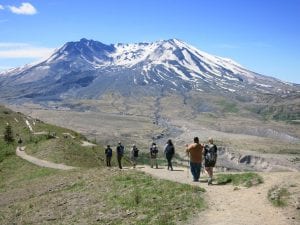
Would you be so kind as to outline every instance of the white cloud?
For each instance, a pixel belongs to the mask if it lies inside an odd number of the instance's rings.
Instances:
[[[10,66],[4,66],[0,65],[0,72],[3,71],[13,68]]]
[[[29,3],[25,2],[27,3],[22,3],[21,6],[18,7],[14,6],[8,6],[11,12],[16,14],[29,15],[33,15],[37,13],[37,11],[34,6]]]
[[[248,44],[254,47],[265,48],[267,48],[271,47],[273,46],[267,43],[261,42],[253,42]]]
[[[36,59],[43,58],[50,56],[54,49],[50,48],[35,46],[25,43],[9,43],[3,42],[1,43],[0,44],[0,58],[7,58],[5,59],[12,58],[32,58]]]
[[[53,50],[54,49],[44,48],[27,48],[29,49],[24,49],[8,50],[0,51],[0,58],[42,58],[50,55]]]
[[[31,45],[27,43],[11,42],[0,42],[0,52],[1,50],[1,49],[6,48],[22,48],[30,46]]]
[[[3,7],[0,3],[0,10],[4,10],[4,5]]]

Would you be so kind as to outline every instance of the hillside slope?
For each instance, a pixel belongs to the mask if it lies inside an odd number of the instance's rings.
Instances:
[[[190,214],[203,209],[203,189],[156,179],[137,171],[129,170],[122,171],[114,167],[110,168],[104,168],[105,163],[103,159],[104,153],[102,147],[82,146],[82,142],[86,139],[77,133],[67,129],[50,125],[0,106],[0,126],[2,132],[6,122],[10,122],[15,138],[16,132],[23,140],[23,144],[27,146],[25,150],[38,157],[77,166],[76,170],[66,171],[39,167],[20,158],[14,154],[18,143],[5,144],[1,135],[0,143],[0,224],[109,224],[173,224],[178,220],[186,221]],[[180,201],[179,210],[174,204]],[[115,159],[112,166],[116,165]],[[153,194],[158,197],[153,199]],[[125,165],[129,163],[125,161]]]

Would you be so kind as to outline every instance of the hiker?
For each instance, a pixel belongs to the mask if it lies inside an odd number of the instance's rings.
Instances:
[[[172,159],[175,153],[175,148],[173,144],[171,139],[170,138],[167,142],[167,143],[165,147],[164,151],[168,164],[168,170],[171,169],[169,170],[173,171],[172,163]]]
[[[193,176],[193,181],[195,182],[199,182],[200,176],[201,167],[202,163],[202,157],[204,145],[203,145],[199,143],[199,139],[198,137],[194,137],[194,143],[187,146],[186,152],[190,159],[190,169]]]
[[[18,145],[21,146],[23,142],[22,138],[20,136],[18,140]]]
[[[107,145],[107,148],[105,149],[106,161],[106,165],[109,167],[111,167],[111,163],[112,153],[112,148],[111,150],[110,145]]]
[[[158,169],[158,164],[157,160],[158,148],[156,145],[157,144],[153,142],[151,147],[150,148],[150,158],[151,168],[153,168],[154,164],[156,165],[156,169]]]
[[[131,150],[131,161],[133,165],[133,168],[135,168],[137,163],[138,154],[139,150],[134,143]]]
[[[117,156],[118,165],[121,170],[122,168],[122,166],[121,161],[124,154],[124,149],[125,151],[123,144],[122,146],[121,142],[118,142],[118,145],[116,150]]]
[[[212,184],[213,172],[213,167],[215,166],[217,159],[217,147],[214,143],[213,145],[213,139],[211,138],[209,138],[209,144],[207,145],[205,145],[204,151],[205,169],[207,172],[209,176],[208,181],[208,185],[210,185]]]

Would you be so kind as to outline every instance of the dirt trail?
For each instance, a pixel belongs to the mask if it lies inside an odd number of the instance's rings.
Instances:
[[[281,225],[296,224],[296,221],[294,222],[288,219],[281,210],[274,207],[270,204],[267,198],[267,193],[270,188],[290,176],[293,176],[293,173],[261,173],[264,179],[264,183],[255,187],[247,188],[241,188],[235,191],[233,185],[212,185],[208,186],[206,182],[206,176],[200,175],[204,178],[201,178],[199,183],[192,182],[191,174],[187,172],[186,168],[178,168],[171,172],[165,169],[152,169],[145,165],[141,170],[154,176],[154,177],[200,186],[206,189],[205,197],[208,204],[208,209],[202,212],[191,220],[190,220],[188,224],[193,225],[204,224],[221,225]]]
[[[41,167],[54,168],[52,169],[68,170],[75,169],[75,167],[69,166],[62,164],[58,164],[51,162],[39,159],[29,155],[27,155],[25,151],[25,147],[17,147],[16,151],[16,155],[32,163]]]
[[[81,146],[86,147],[90,147],[97,146],[97,145],[87,141],[82,141],[82,142]]]

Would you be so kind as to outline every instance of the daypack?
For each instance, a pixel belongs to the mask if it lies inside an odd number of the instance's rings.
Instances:
[[[138,153],[139,151],[136,147],[133,151],[133,155],[134,157],[138,157]]]
[[[124,146],[121,145],[117,147],[117,154],[121,156],[123,156],[124,152]]]
[[[112,149],[111,148],[107,148],[105,151],[106,156],[111,157],[112,155]]]
[[[172,145],[167,145],[165,149],[165,153],[168,155],[174,155],[175,151],[174,146]]]
[[[205,148],[205,160],[208,162],[212,162],[210,163],[216,162],[217,158],[217,149],[216,145],[212,144],[208,144],[210,145],[206,145]]]
[[[151,147],[150,150],[151,155],[154,155],[158,153],[158,149],[155,145],[155,147]]]

